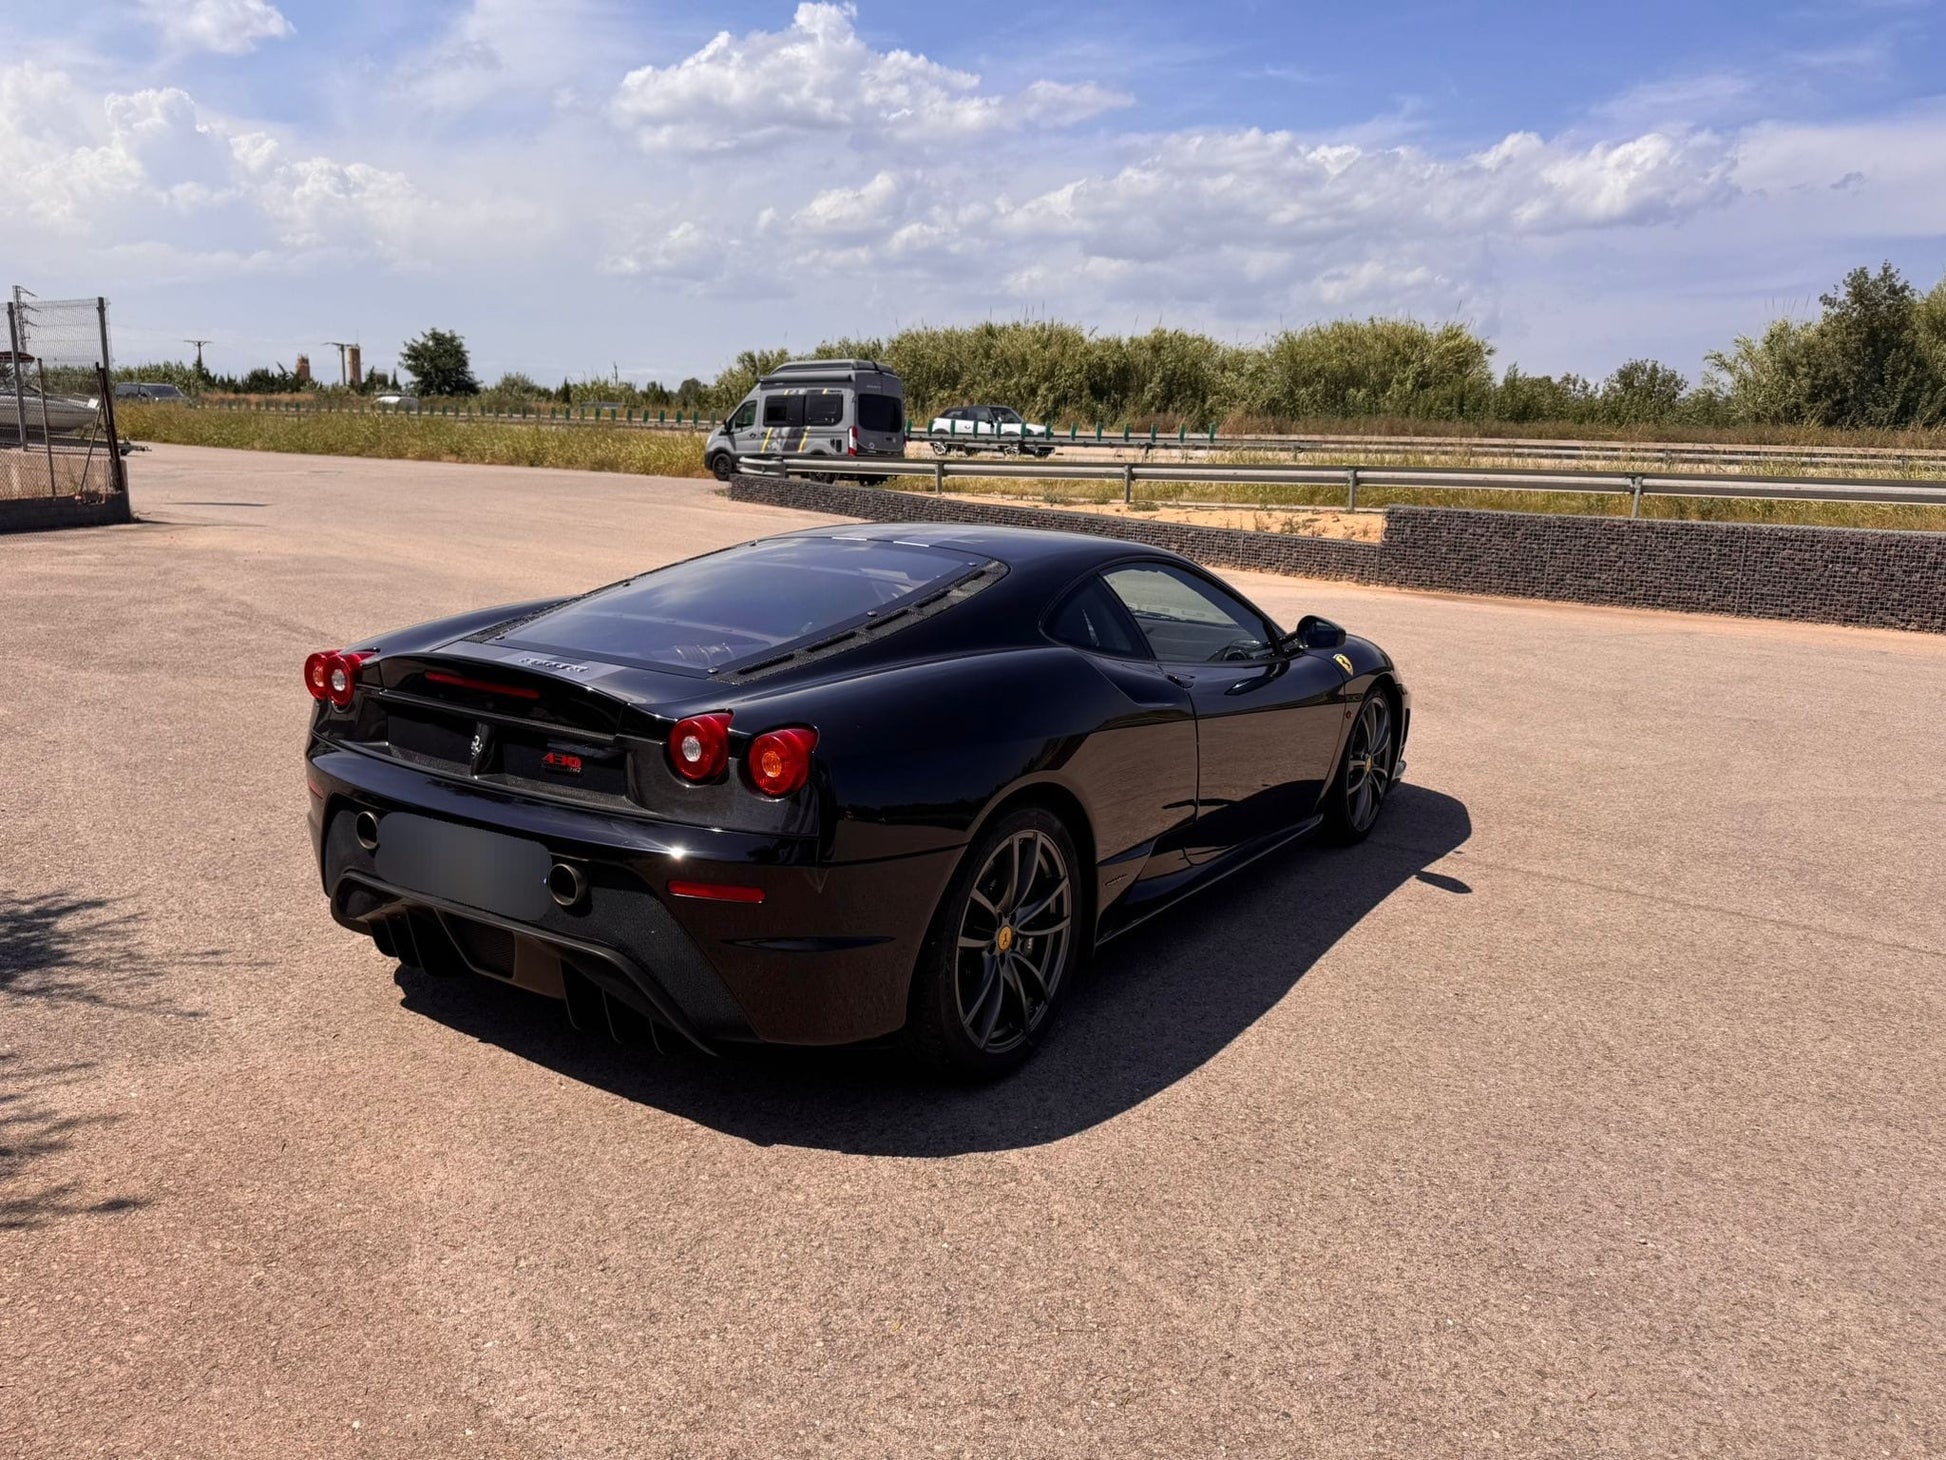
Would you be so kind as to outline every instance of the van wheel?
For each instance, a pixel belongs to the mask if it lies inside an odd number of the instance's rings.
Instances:
[[[948,455],[951,449],[950,444],[943,441],[935,440],[930,443],[933,454],[942,458]]]
[[[720,482],[728,482],[733,474],[733,460],[727,453],[718,453],[710,458],[708,465],[713,476]]]

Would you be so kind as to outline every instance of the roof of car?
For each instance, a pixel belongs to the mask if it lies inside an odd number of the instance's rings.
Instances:
[[[1174,559],[1180,555],[1158,547],[1095,534],[1012,527],[985,523],[901,522],[841,524],[807,529],[789,535],[900,543],[975,551],[1012,566],[1064,563],[1078,569],[1139,553]]]

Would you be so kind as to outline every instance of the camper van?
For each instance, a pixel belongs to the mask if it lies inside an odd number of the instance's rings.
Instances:
[[[856,359],[792,361],[778,366],[760,378],[755,388],[705,441],[705,463],[719,480],[728,480],[738,458],[822,455],[841,457],[903,457],[906,445],[904,386],[898,377],[877,361]]]

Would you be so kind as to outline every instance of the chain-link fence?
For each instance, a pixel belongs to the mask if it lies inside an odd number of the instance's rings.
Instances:
[[[0,359],[0,499],[46,497],[104,497],[127,489],[114,428],[112,375],[106,300],[44,300],[16,287],[7,303],[8,333]]]

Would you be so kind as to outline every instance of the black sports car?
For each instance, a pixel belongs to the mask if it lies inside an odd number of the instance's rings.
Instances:
[[[1097,945],[1213,879],[1316,827],[1349,842],[1369,833],[1400,773],[1411,702],[1387,654],[1315,616],[1288,633],[1188,559],[1110,538],[970,525],[831,526],[753,542],[660,569],[578,597],[486,609],[312,655],[303,673],[316,703],[307,752],[311,830],[334,917],[393,957],[435,972],[470,970],[565,1000],[574,1023],[622,1034],[671,1030],[706,1050],[726,1040],[830,1045],[899,1034],[941,1071],[976,1077],[1006,1070],[1032,1050],[1073,971]]]

